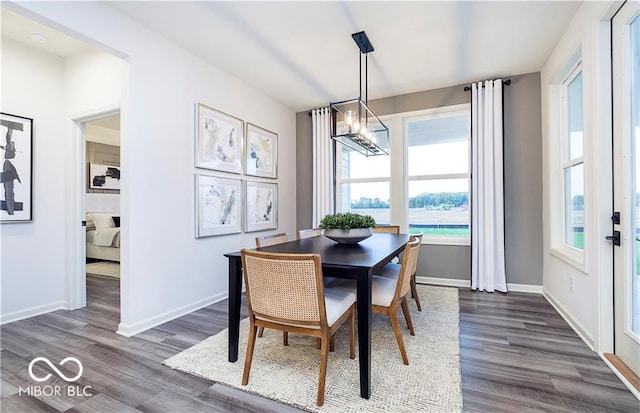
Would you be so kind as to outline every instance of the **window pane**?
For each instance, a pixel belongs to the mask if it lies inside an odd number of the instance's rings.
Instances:
[[[469,179],[444,179],[442,180],[415,180],[409,181],[409,220],[410,232],[417,232],[421,231],[426,235],[455,236],[469,236]]]
[[[342,162],[341,175],[342,179],[373,178],[386,177],[390,177],[390,156],[384,155],[367,157],[341,144],[342,150]]]
[[[580,71],[577,76],[570,82],[567,88],[567,119],[569,142],[569,160],[583,156],[583,123],[582,100],[582,74]]]
[[[408,176],[435,174],[468,173],[469,169],[469,118],[468,114],[418,119],[411,119],[406,121],[406,128],[408,148]]]
[[[582,163],[566,168],[565,169],[565,204],[565,243],[580,250],[584,250],[584,171],[583,164]]]
[[[366,215],[371,215],[378,224],[390,224],[390,213],[389,204],[390,200],[389,191],[390,186],[388,182],[376,182],[374,183],[346,183],[341,185],[341,198],[339,208],[340,212],[351,212]]]

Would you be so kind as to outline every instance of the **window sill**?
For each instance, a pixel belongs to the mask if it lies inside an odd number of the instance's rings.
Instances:
[[[462,236],[458,237],[454,236],[445,236],[447,237],[439,236],[427,236],[426,234],[423,238],[422,244],[431,245],[457,246],[470,246],[470,238]]]
[[[586,266],[584,260],[584,252],[576,249],[563,246],[551,248],[549,252],[553,256],[570,265],[582,272],[587,274]]]

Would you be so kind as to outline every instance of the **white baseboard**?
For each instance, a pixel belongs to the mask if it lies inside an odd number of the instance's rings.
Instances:
[[[543,286],[541,285],[516,284],[512,283],[507,283],[507,287],[509,291],[517,292],[532,293],[543,294]]]
[[[421,276],[416,275],[416,283],[421,284],[426,284],[444,286],[464,288],[470,288],[470,280],[457,279],[445,278],[440,278]]]
[[[27,309],[14,312],[6,314],[2,314],[0,320],[0,324],[5,324],[36,316],[58,310],[67,308],[67,304],[65,300],[41,306],[34,307]]]
[[[116,333],[126,337],[130,337],[157,326],[197,310],[228,298],[228,294],[227,292],[215,295],[176,309],[164,313],[130,325],[121,322]]]
[[[570,312],[563,306],[560,303],[547,289],[543,289],[542,294],[547,300],[556,310],[576,333],[583,340],[590,350],[594,351],[594,344],[593,339],[581,323],[573,317],[572,313]]]
[[[416,276],[416,282],[422,284],[426,284],[446,286],[462,288],[470,288],[471,284],[470,280],[445,278],[440,278],[420,276]],[[519,292],[534,293],[542,294],[543,288],[544,287],[536,285],[518,284],[508,283],[507,286],[509,291]]]

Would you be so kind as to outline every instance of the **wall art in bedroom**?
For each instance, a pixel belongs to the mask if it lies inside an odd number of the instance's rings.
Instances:
[[[89,187],[93,189],[97,189],[120,190],[121,169],[120,166],[106,165],[91,163],[90,166],[89,183]]]
[[[244,134],[244,124],[242,120],[209,107],[198,102],[197,108],[196,166],[196,167],[242,174],[242,146]]]
[[[0,196],[0,222],[7,223],[29,222],[33,220],[32,213],[32,197],[33,167],[32,163],[33,151],[33,119],[5,113],[0,113],[0,133],[5,137],[0,139],[0,147],[3,157],[3,165],[1,174],[2,190]]]
[[[245,160],[246,174],[251,175],[270,178],[277,178],[277,134],[252,124],[248,122],[247,126],[246,141],[245,146],[246,150]]]
[[[242,181],[239,179],[230,179],[198,174],[196,174],[196,238],[241,232],[242,228]]]
[[[248,232],[273,229],[278,227],[277,220],[278,213],[277,206],[277,184],[269,182],[261,182],[247,181],[245,198],[246,200],[246,215],[245,220],[246,226],[245,231]]]

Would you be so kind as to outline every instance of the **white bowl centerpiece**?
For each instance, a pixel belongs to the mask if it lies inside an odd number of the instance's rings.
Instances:
[[[341,244],[355,244],[373,235],[370,228],[375,227],[375,220],[369,215],[363,215],[352,213],[336,213],[338,214],[328,215],[323,218],[320,223],[320,228],[324,230],[324,235],[329,238]]]

